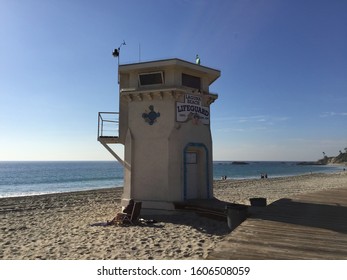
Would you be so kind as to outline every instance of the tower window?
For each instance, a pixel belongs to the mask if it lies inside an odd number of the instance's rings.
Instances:
[[[154,72],[150,73],[145,73],[139,74],[139,81],[141,86],[163,84],[164,82],[163,72]]]
[[[200,77],[198,77],[190,75],[183,73],[182,74],[182,85],[185,86],[197,89],[200,89],[201,87],[201,81]]]
[[[187,152],[186,155],[186,163],[189,164],[197,164],[197,153],[195,152]]]

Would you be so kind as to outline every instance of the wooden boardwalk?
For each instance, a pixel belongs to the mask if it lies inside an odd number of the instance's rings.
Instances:
[[[221,242],[215,247],[214,251],[209,254],[208,259],[251,259],[255,260],[264,259],[308,259],[312,260],[319,259],[347,259],[347,188],[335,189],[302,195],[296,197],[292,199],[281,199],[266,207],[252,211],[250,217],[232,232]]]

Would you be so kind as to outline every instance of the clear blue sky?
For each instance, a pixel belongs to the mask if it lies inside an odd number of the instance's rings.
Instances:
[[[329,155],[335,155],[347,145],[347,0],[314,0],[310,1],[290,0],[214,0],[208,1],[172,0],[120,1],[114,0],[92,1],[50,0],[0,0],[0,160],[111,160],[111,156],[97,141],[97,111],[116,111],[118,107],[117,76],[116,60],[111,55],[113,49],[119,46],[124,39],[127,45],[121,48],[121,63],[139,62],[139,44],[141,44],[141,61],[171,58],[175,57],[194,62],[196,53],[200,55],[202,65],[220,69],[223,75],[211,86],[211,91],[218,93],[220,98],[211,106],[211,122],[215,160],[315,160],[322,157],[322,151]]]

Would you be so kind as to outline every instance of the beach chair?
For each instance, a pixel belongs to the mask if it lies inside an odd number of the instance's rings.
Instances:
[[[141,210],[142,204],[142,202],[134,202],[133,208],[130,214],[126,214],[125,212],[122,218],[120,223],[123,224],[130,224],[132,225],[138,221]]]

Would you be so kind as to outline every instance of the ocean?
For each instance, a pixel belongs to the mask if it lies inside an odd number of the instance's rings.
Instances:
[[[53,161],[51,162],[0,162],[0,197],[9,197],[33,195],[88,190],[95,189],[119,187],[123,186],[123,168],[117,161]],[[260,178],[260,174],[267,174],[269,178],[274,177],[291,176],[312,173],[331,173],[343,170],[343,166],[319,166],[297,165],[297,162],[246,162],[246,164],[234,164],[230,161],[215,161],[213,175],[214,179],[220,179],[223,175],[230,179],[239,179]]]

